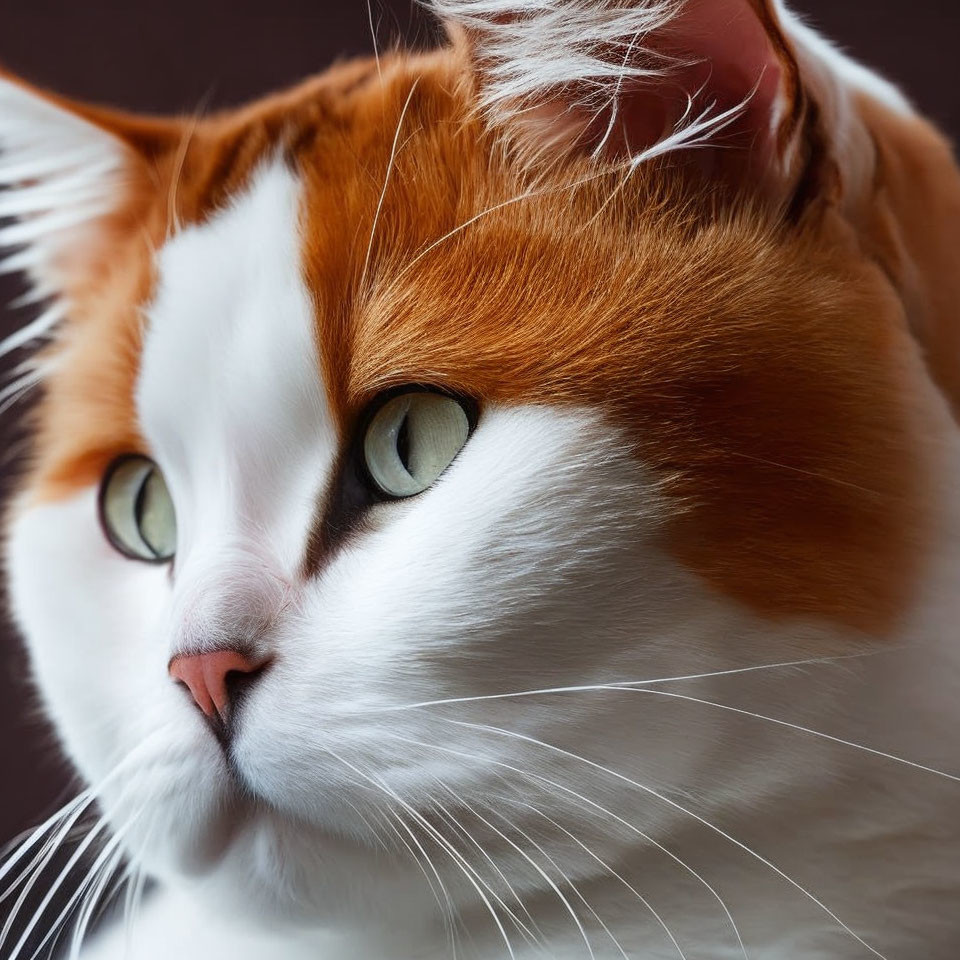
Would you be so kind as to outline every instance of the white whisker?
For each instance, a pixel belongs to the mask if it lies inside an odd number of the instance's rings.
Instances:
[[[14,960],[20,953],[61,886],[80,861],[87,850],[108,825],[107,819],[102,816],[90,830],[48,889],[13,949],[5,960]],[[23,894],[9,916],[0,935],[0,948],[5,945],[25,898]],[[76,901],[79,891],[70,900],[51,930],[55,930]],[[25,890],[32,889],[33,881]],[[34,876],[34,881],[40,876],[39,872]]]
[[[79,807],[84,808],[94,801],[95,795],[91,789],[87,789],[65,805],[43,823],[27,833],[25,837],[0,866],[0,879],[6,876],[35,845],[55,826],[60,823]],[[10,894],[10,887],[0,897],[0,903]],[[15,881],[14,886],[19,882]]]
[[[655,798],[681,813],[695,820],[749,855],[775,873],[818,907],[856,941],[882,960],[887,960],[882,953],[872,946],[844,922],[819,898],[762,855],[721,828],[663,794],[612,769],[557,746],[520,733],[484,724],[477,724],[440,718],[446,722],[469,729],[486,732],[517,739],[540,747],[585,764],[619,780]]]
[[[80,951],[88,929],[110,879],[115,873],[123,859],[123,854],[119,837],[115,837],[101,855],[91,872],[92,877],[71,940],[69,960],[80,960]],[[29,960],[37,960],[40,948],[39,947]]]
[[[70,897],[58,916],[42,939],[29,960],[35,960],[43,948],[67,920],[79,900],[88,893],[101,890],[103,884],[109,881],[112,871],[100,876],[120,849],[123,838],[142,813],[142,808],[119,830],[108,841],[89,870],[87,876]],[[95,835],[109,824],[105,816],[95,826],[61,873],[35,912],[31,921],[8,960],[15,960],[30,934],[44,914],[57,891],[89,845]],[[89,915],[96,905],[99,895],[98,891],[94,899],[84,902],[71,944],[70,960],[75,960],[79,944],[77,938],[78,930],[81,938],[89,922]]]
[[[383,812],[387,823],[418,866],[426,879],[447,926],[451,949],[455,960],[457,954],[456,939],[456,912],[450,895],[432,859],[400,812],[386,807]],[[329,751],[336,760],[345,765],[374,786],[379,792],[383,792],[370,777],[364,774],[357,768],[349,765],[333,752]],[[419,852],[419,856],[410,845],[389,818],[396,820]],[[433,881],[427,871],[427,867],[433,875],[444,900],[441,900]],[[423,866],[424,861],[428,867]]]
[[[597,922],[620,953],[624,960],[631,960],[623,947],[593,906],[586,899],[578,887],[548,852],[539,843],[501,812],[488,803],[487,808],[492,814],[500,819],[540,853],[544,858],[554,869]]]
[[[392,281],[396,286],[414,265],[439,246],[489,215],[525,200],[568,190],[572,191],[587,184],[610,175],[611,170],[603,169],[572,182],[565,182],[543,186],[532,186],[523,193],[516,195],[482,210],[419,250],[409,262],[401,269]]]
[[[609,864],[601,858],[580,839],[554,819],[527,801],[505,799],[505,802],[525,808],[544,819],[565,835],[582,849],[605,870],[627,888],[651,914],[663,929],[682,960],[687,960],[686,955],[667,924],[659,913],[641,893],[624,877]]]
[[[524,923],[519,927],[520,931],[530,943],[535,945],[542,942],[542,931],[534,932],[532,928],[536,926],[534,921],[521,899],[502,871],[481,845],[459,820],[441,803],[435,797],[429,796],[431,805],[456,831],[464,836],[477,849],[499,877],[514,900],[530,921],[529,927]],[[467,806],[464,800],[438,780],[436,784],[456,798],[457,802]]]
[[[379,81],[382,86],[383,80],[378,44],[377,31],[374,23],[372,5],[372,0],[367,0],[367,7],[368,21]]]
[[[0,880],[6,875],[53,829],[57,832],[45,842],[39,854],[34,857],[29,866],[4,894],[4,898],[26,880],[25,885],[7,917],[0,934],[0,949],[5,944],[27,897],[79,819],[94,800],[98,798],[109,784],[128,769],[130,764],[140,761],[144,752],[153,748],[155,741],[166,733],[171,724],[167,723],[155,729],[125,754],[97,784],[85,790],[35,830],[17,847],[0,868]],[[108,824],[107,817],[101,817],[86,834],[52,884],[28,923],[11,955],[4,954],[5,960],[11,960],[21,951],[62,884],[73,871],[87,850]],[[43,939],[45,945],[56,932],[58,925],[67,914],[63,914]],[[127,792],[125,787],[120,797]]]
[[[32,874],[24,884],[7,917],[3,927],[0,931],[0,948],[6,943],[14,924],[30,894],[62,845],[74,825],[87,808],[84,804],[75,810],[50,842],[44,845],[41,857],[37,863],[37,857],[31,864]],[[92,830],[80,848],[81,854],[106,822],[101,820]],[[69,873],[78,858],[76,853],[57,882],[58,885],[64,876]],[[8,892],[15,889],[15,885],[8,888]]]
[[[452,901],[435,865],[410,827],[399,812],[388,809],[384,811],[385,823],[395,834],[400,843],[406,849],[425,877],[446,924],[450,936],[452,952],[456,955],[455,932],[456,923],[455,912]],[[417,847],[416,852],[397,827],[389,818],[395,819],[402,827]],[[434,878],[439,887],[440,893],[434,883]]]
[[[462,759],[477,761],[510,771],[528,780],[546,784],[580,801],[589,807],[609,817],[652,846],[660,851],[700,883],[720,905],[737,939],[740,950],[745,960],[750,960],[739,929],[726,903],[717,891],[703,876],[676,854],[653,837],[607,808],[574,790],[545,776],[522,769],[511,764],[448,747],[430,744],[408,738],[398,734],[390,733],[391,738],[407,744],[456,756]]]
[[[399,139],[407,112],[419,82],[418,77],[412,85],[400,114],[394,136],[384,179],[373,220],[365,258],[359,281],[358,287],[362,288],[366,279],[380,217],[390,181],[395,165],[398,149]]]
[[[356,805],[346,798],[342,796],[341,801],[351,808],[358,818],[368,829],[375,842],[384,852],[389,853],[388,848],[375,824],[373,824],[365,813]]]
[[[713,701],[666,691],[634,688],[618,686],[611,686],[606,689],[667,697],[699,704],[761,720],[848,747],[959,783],[960,777],[889,753],[831,735],[820,731],[787,721]]]
[[[496,700],[525,698],[553,694],[601,691],[615,689],[629,689],[660,684],[753,673],[768,670],[793,668],[831,663],[877,656],[889,652],[889,648],[881,652],[873,651],[866,653],[780,662],[709,672],[631,681],[620,681],[602,684],[589,684],[546,688],[464,697],[447,698],[379,708],[372,712],[395,712],[439,706]]]
[[[491,895],[509,916],[513,916],[512,912],[496,893],[489,888],[483,880],[448,840],[444,837],[417,811],[378,777],[365,774],[352,764],[329,749],[325,748],[331,756],[385,793],[402,806],[413,819],[449,854],[480,897],[495,923],[511,960],[517,960],[513,947],[500,918],[487,896],[481,888],[481,884],[486,886]]]
[[[478,820],[499,836],[528,863],[547,884],[560,901],[573,920],[592,960],[596,960],[592,945],[579,917],[564,894],[553,880],[533,858],[509,837],[492,824],[465,801],[461,799],[465,806],[472,814]]]

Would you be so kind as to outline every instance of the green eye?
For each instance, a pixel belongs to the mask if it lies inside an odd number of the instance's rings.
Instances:
[[[119,552],[130,558],[151,562],[166,562],[174,556],[176,545],[176,520],[173,504],[162,474],[154,462],[140,455],[126,455],[112,462],[103,479],[100,491],[100,518],[107,539]]]
[[[411,390],[390,398],[377,411],[367,427],[363,442],[363,451],[367,471],[380,491],[390,497],[405,498],[421,493],[434,483],[447,468],[465,444],[470,435],[471,421],[463,404],[453,397],[429,390]]]

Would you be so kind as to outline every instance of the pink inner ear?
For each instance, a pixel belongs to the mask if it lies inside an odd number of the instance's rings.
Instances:
[[[623,83],[618,99],[616,121],[611,129],[609,111],[590,117],[580,112],[571,117],[563,95],[538,112],[544,136],[575,142],[577,147],[591,153],[602,143],[604,155],[611,159],[640,154],[673,134],[680,123],[698,118],[709,106],[713,117],[742,106],[742,112],[707,139],[717,149],[688,151],[689,158],[709,174],[738,175],[774,168],[777,161],[777,127],[782,115],[782,81],[785,68],[780,58],[779,39],[768,35],[768,26],[749,0],[687,0],[682,9],[662,31],[643,38],[643,47],[664,57],[665,76]]]
[[[777,124],[780,118],[780,98],[783,67],[777,47],[780,42],[767,32],[776,25],[764,23],[765,14],[758,14],[751,0],[689,0],[665,32],[663,52],[694,62],[690,66],[679,68],[677,76],[682,93],[691,95],[704,88],[699,100],[705,104],[716,101],[718,112],[730,109],[749,99],[743,114],[731,129],[736,133],[749,136],[749,142],[738,146],[753,146],[769,150],[774,144]],[[758,6],[765,7],[764,0],[758,0]]]

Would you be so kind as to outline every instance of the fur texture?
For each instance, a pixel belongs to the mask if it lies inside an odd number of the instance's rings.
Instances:
[[[888,85],[840,56],[776,3],[441,0],[453,42],[437,52],[350,63],[244,109],[207,118],[143,119],[63,101],[0,78],[0,212],[17,220],[0,235],[55,307],[5,345],[16,351],[40,335],[52,341],[32,357],[44,379],[27,478],[10,511],[7,553],[12,600],[45,705],[89,790],[16,850],[0,870],[15,877],[96,798],[106,843],[81,894],[90,905],[122,858],[157,887],[131,918],[84,942],[85,906],[70,950],[87,960],[256,957],[392,960],[580,958],[955,958],[960,938],[950,907],[960,891],[955,750],[960,661],[956,639],[960,460],[955,242],[960,175],[946,145]],[[337,519],[373,403],[408,384],[470,398],[477,426],[451,466],[424,493]],[[147,455],[161,468],[177,514],[177,555],[169,565],[137,563],[112,548],[98,521],[98,487],[115,457]],[[229,738],[218,738],[167,670],[172,657],[234,647],[271,661],[240,701]],[[10,930],[0,935],[4,960],[28,956]],[[26,922],[54,935],[53,906]]]

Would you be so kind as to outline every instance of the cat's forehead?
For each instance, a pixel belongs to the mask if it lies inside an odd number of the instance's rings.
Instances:
[[[909,587],[923,487],[912,452],[917,431],[900,347],[890,341],[899,305],[860,260],[772,228],[759,210],[704,217],[657,187],[657,168],[623,177],[527,177],[489,137],[442,69],[433,74],[422,66],[382,86],[373,67],[357,69],[347,93],[319,88],[196,131],[155,207],[168,214],[172,196],[182,223],[149,248],[126,242],[105,304],[92,300],[50,391],[40,443],[42,484],[55,495],[96,482],[110,457],[132,446],[175,448],[189,434],[198,446],[180,451],[185,466],[223,448],[241,473],[287,434],[292,448],[311,430],[330,432],[328,450],[344,443],[365,405],[381,391],[402,383],[426,383],[467,393],[480,404],[586,406],[599,411],[646,467],[669,480],[683,510],[671,533],[672,549],[714,585],[763,610],[825,613],[865,625],[890,619]]]

